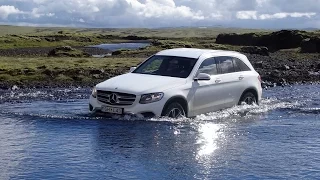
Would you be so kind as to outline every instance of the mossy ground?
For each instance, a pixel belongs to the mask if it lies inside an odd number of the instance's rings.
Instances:
[[[72,58],[68,57],[60,58],[51,58],[47,57],[29,58],[0,57],[0,88],[8,88],[5,86],[22,85],[27,87],[36,84],[40,84],[39,86],[47,85],[47,83],[56,85],[57,86],[61,85],[76,84],[81,85],[83,84],[88,85],[94,85],[94,83],[100,82],[116,75],[124,73],[129,70],[130,66],[135,66],[145,59],[139,58]]]

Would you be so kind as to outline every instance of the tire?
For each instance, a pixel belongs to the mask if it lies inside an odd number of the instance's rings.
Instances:
[[[248,105],[258,104],[257,101],[257,99],[255,95],[251,92],[246,92],[246,93],[242,95],[238,104],[238,105],[242,105],[244,103]]]
[[[164,114],[164,116],[177,119],[178,118],[186,117],[186,112],[185,110],[180,103],[177,102],[173,102],[169,104],[166,108],[163,114]]]

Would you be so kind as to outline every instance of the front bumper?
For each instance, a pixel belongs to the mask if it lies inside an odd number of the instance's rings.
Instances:
[[[147,104],[139,104],[140,96],[137,96],[136,99],[132,105],[128,106],[124,106],[108,105],[103,103],[99,101],[91,95],[89,101],[89,108],[90,112],[96,113],[94,112],[102,113],[101,108],[103,106],[108,106],[118,108],[123,108],[124,110],[124,114],[122,115],[134,115],[146,117],[153,115],[156,117],[160,117],[162,113],[163,108],[165,104],[165,100],[163,99],[157,102],[155,102]]]

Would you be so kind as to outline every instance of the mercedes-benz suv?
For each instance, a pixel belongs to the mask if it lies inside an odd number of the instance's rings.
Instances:
[[[90,97],[89,108],[91,112],[103,112],[107,114],[130,115],[137,115],[147,117],[154,117],[165,116],[173,118],[186,117],[193,117],[202,114],[223,109],[244,103],[251,104],[259,104],[262,95],[261,80],[259,75],[255,70],[245,55],[237,52],[217,50],[196,49],[188,48],[180,48],[161,51],[147,59],[136,68],[131,68],[129,73],[114,77],[103,82],[95,86]]]

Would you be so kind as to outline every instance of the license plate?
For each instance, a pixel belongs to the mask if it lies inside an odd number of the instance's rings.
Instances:
[[[118,108],[106,106],[103,106],[101,110],[103,112],[114,114],[123,114],[123,109],[122,108]]]

